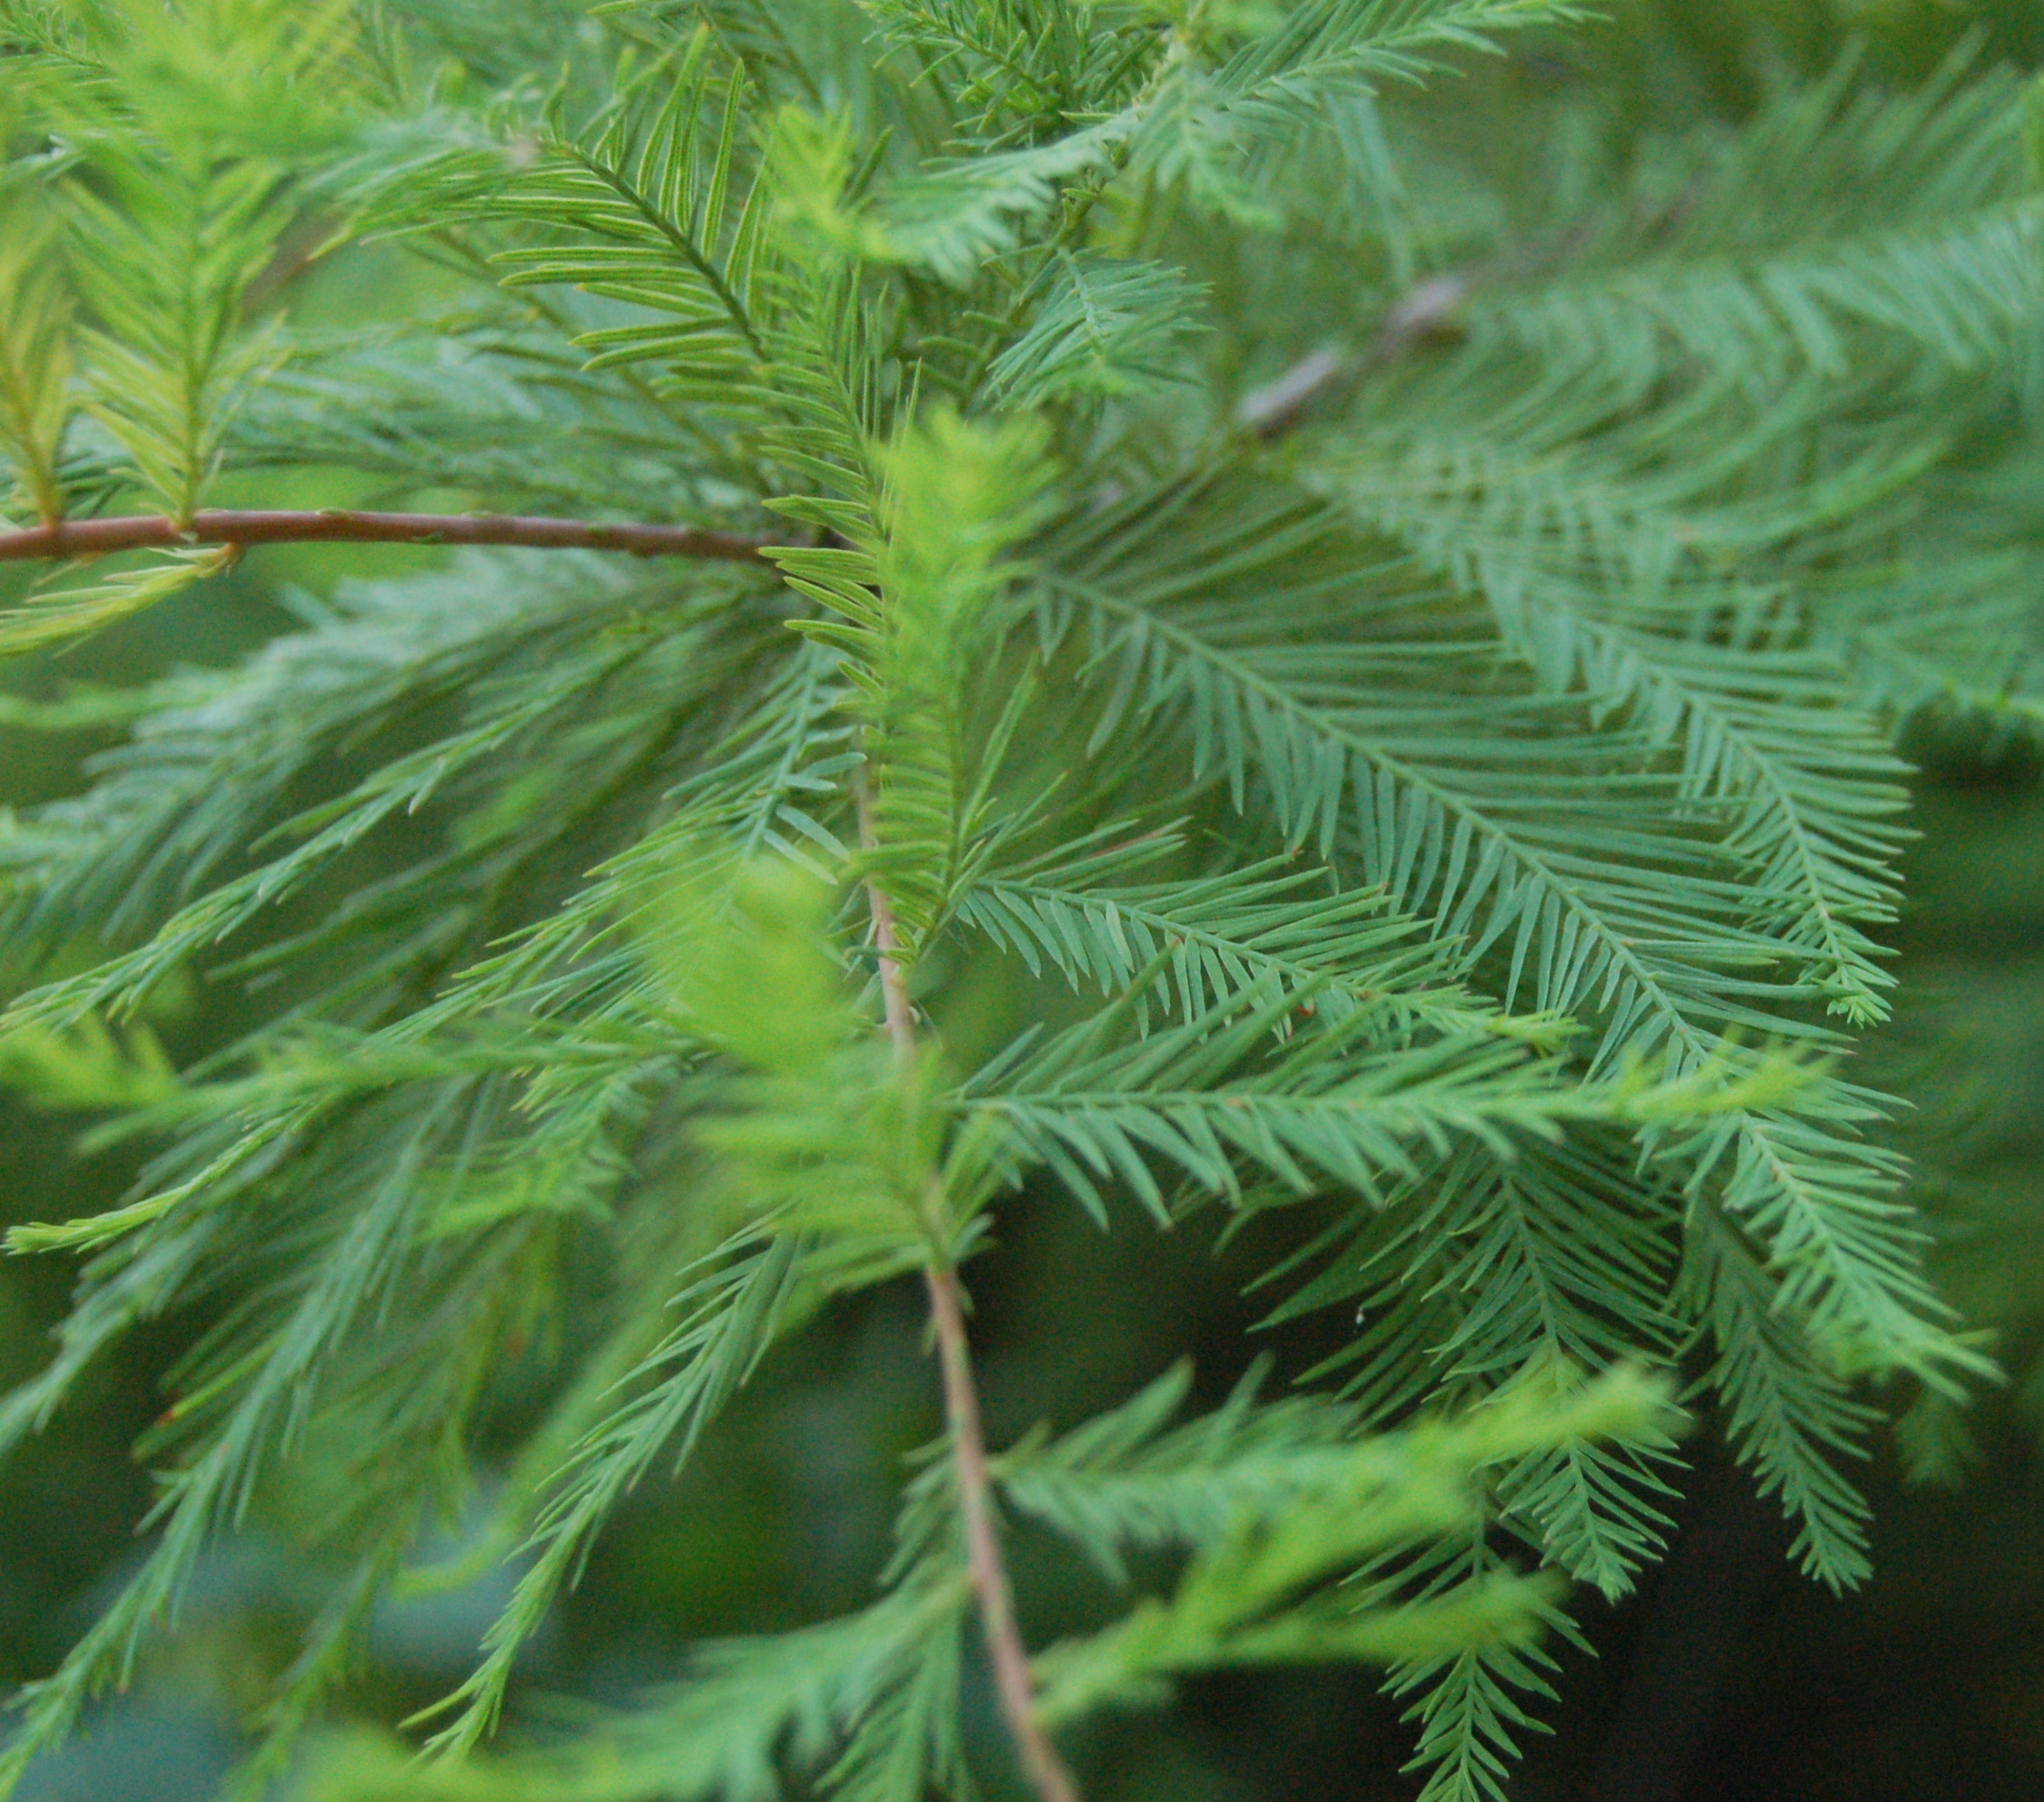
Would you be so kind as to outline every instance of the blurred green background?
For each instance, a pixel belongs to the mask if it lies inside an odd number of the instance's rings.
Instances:
[[[1906,915],[1892,933],[1905,1005],[1868,1060],[1920,1103],[1900,1130],[1919,1161],[1946,1293],[1996,1339],[2011,1380],[1958,1421],[1916,1411],[1903,1431],[1946,1454],[1950,1484],[1907,1487],[1891,1442],[1871,1472],[1879,1577],[1842,1601],[1800,1583],[1780,1556],[1787,1532],[1703,1442],[1674,1556],[1626,1606],[1584,1606],[1593,1653],[1567,1652],[1553,1735],[1532,1744],[1521,1795],[1609,1802],[1770,1798],[1992,1802],[2044,1796],[2044,766],[2032,749],[1980,727],[1919,730],[1907,747],[1921,771]],[[894,1288],[857,1298],[774,1358],[683,1481],[635,1495],[530,1661],[529,1688],[616,1701],[673,1674],[692,1638],[792,1624],[858,1604],[882,1559],[905,1459],[939,1426],[917,1296]],[[1002,1244],[975,1272],[990,1430],[1000,1442],[1043,1418],[1068,1424],[1108,1405],[1191,1349],[1203,1396],[1222,1394],[1259,1349],[1296,1374],[1329,1349],[1333,1320],[1267,1335],[1240,1283],[1272,1247],[1097,1232],[1074,1209],[1022,1199],[1003,1214]],[[1856,42],[1872,79],[1907,85],[1975,33],[1986,59],[2044,65],[2044,3],[1907,0],[1621,0],[1539,79],[1610,80],[1660,121],[1739,117],[1775,84],[1820,72]],[[236,1755],[238,1720],[321,1594],[321,1573],[296,1550],[289,1500],[209,1559],[179,1627],[82,1742],[33,1769],[22,1802],[197,1802]],[[0,1477],[0,1693],[50,1668],[131,1559],[150,1484],[130,1445],[166,1405],[160,1377],[205,1321],[181,1314],[140,1335]],[[1364,1676],[1313,1673],[1194,1682],[1170,1711],[1095,1727],[1076,1759],[1099,1802],[1402,1796],[1408,1734]],[[50,704],[189,664],[232,660],[293,623],[291,595],[430,554],[328,551],[257,553],[231,576],[59,658],[0,673],[0,801],[17,808],[75,790],[120,735],[80,704],[56,720]],[[502,1570],[384,1608],[349,1706],[390,1721],[452,1686],[511,1581]],[[0,1105],[0,1220],[51,1219],[109,1203],[129,1174],[119,1156],[75,1156],[77,1124]],[[42,1360],[71,1275],[59,1259],[0,1264],[0,1382],[18,1380]],[[330,327],[391,312],[419,281],[387,250],[337,263],[293,296],[294,315]],[[1098,1579],[1027,1539],[1017,1548],[1022,1609],[1039,1639],[1085,1612]],[[271,1005],[230,982],[198,980],[153,1023],[176,1054],[218,1043],[242,1008]],[[494,1429],[508,1440],[545,1382],[544,1346],[503,1376]],[[298,477],[264,500],[339,503],[355,492]],[[989,1789],[1002,1794],[1002,1756],[983,1697],[980,1724]],[[323,1486],[315,1444],[299,1479],[307,1511]]]

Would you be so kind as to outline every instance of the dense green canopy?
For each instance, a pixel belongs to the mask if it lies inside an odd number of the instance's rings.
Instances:
[[[1869,1574],[1868,1450],[1943,1477],[1965,1464],[1973,1398],[2024,1365],[2039,1290],[1926,1262],[1942,1222],[2030,1242],[1983,1144],[2025,1109],[2017,1062],[1956,1080],[1950,1052],[2016,1014],[1897,972],[1913,771],[2020,770],[2044,707],[2044,140],[2030,11],[1622,5],[1607,19],[1561,0],[177,0],[0,2],[0,635],[15,811],[0,817],[0,1077],[40,1119],[6,1197],[24,1322],[76,1274],[53,1352],[9,1339],[0,1449],[33,1472],[61,1445],[130,1439],[155,1478],[142,1546],[0,1678],[21,1684],[0,1796],[141,1667],[190,1667],[190,1612],[237,1555],[270,1572],[269,1641],[222,1653],[245,1725],[235,1793],[569,1801],[819,1792],[869,1802],[996,1788],[1136,1795],[1105,1723],[1224,1671],[1368,1663],[1408,1708],[1427,1802],[1500,1797],[1569,1647],[1665,1553],[1696,1463],[1748,1472],[1805,1574],[1835,1593]],[[591,1689],[626,1629],[573,1596],[646,1519],[699,1536],[655,1700],[558,1718],[535,1691]],[[776,1435],[848,1435],[833,1352],[892,1332],[821,1511],[747,1500]],[[1067,1232],[1128,1244],[1114,1276],[1029,1277],[1020,1252]],[[389,1649],[432,1596],[482,1612],[423,1674]],[[850,1548],[827,1580],[792,1574],[832,1517]],[[786,1569],[697,1607],[766,1542]],[[1240,1381],[1259,1316],[1282,1367]],[[1963,903],[1931,879],[1919,945]]]

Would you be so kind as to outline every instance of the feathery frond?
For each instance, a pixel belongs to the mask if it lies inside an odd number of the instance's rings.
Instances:
[[[1857,1380],[1899,1374],[1949,1401],[1992,1366],[1930,1281],[1885,1096],[1844,1063],[1889,1010],[1911,720],[1963,712],[2029,735],[2044,720],[2034,96],[1974,50],[1912,85],[1847,60],[1733,117],[1663,117],[1568,0],[923,0],[332,5],[0,1],[0,568],[99,513],[148,527],[105,566],[0,581],[0,652],[39,658],[89,635],[144,657],[241,562],[243,655],[208,635],[168,673],[0,706],[6,729],[107,733],[63,797],[0,815],[0,1081],[134,1160],[124,1194],[12,1230],[9,1249],[81,1260],[50,1362],[0,1400],[0,1451],[17,1453],[144,1324],[181,1338],[145,1547],[72,1653],[25,1693],[0,1793],[175,1627],[207,1551],[268,1514],[317,1445],[342,1491],[303,1531],[315,1601],[239,1781],[252,1797],[334,1710],[382,1599],[512,1560],[507,1598],[416,1767],[373,1735],[308,1757],[308,1794],[549,1801],[818,1793],[866,1802],[969,1794],[982,1748],[966,1701],[976,1621],[1001,1723],[1042,1802],[1072,1795],[1053,1731],[1205,1669],[1360,1658],[1410,1703],[1429,1802],[1496,1802],[1549,1689],[1571,1581],[1617,1598],[1664,1549],[1684,1472],[1651,1370],[1686,1361],[1816,1579],[1843,1588],[1867,1573],[1866,1509],[1848,1473],[1879,1414]],[[914,1280],[930,1308],[945,1418],[869,1607],[702,1649],[664,1698],[497,1755],[482,1746],[626,1500],[700,1451],[772,1353],[854,1292]],[[1117,1233],[1223,1211],[1232,1273],[1266,1223],[1297,1229],[1270,1267],[1239,1269],[1282,1322],[1339,1308],[1354,1333],[1294,1394],[1173,1426],[1182,1372],[1063,1433],[985,1444],[966,1289],[1001,1284],[1000,1223],[1060,1195]],[[664,526],[717,559],[420,548],[336,580],[355,545],[276,571],[277,521],[396,502],[446,525],[469,507]],[[1073,1544],[1116,1584],[1183,1553],[1177,1581],[1036,1647],[1003,1564],[1002,1510]],[[481,1460],[491,1500],[468,1559],[421,1561]],[[264,546],[189,542],[223,486]],[[159,1037],[143,1017],[187,989],[203,1001]]]

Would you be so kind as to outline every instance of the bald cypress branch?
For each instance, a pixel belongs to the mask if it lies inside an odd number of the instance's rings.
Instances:
[[[327,510],[201,509],[182,523],[163,514],[67,520],[0,534],[0,561],[33,561],[106,555],[132,550],[200,545],[248,546],[297,543],[414,543],[620,552],[641,558],[671,557],[742,562],[758,562],[768,541],[697,526],[636,522],[607,523],[553,517],[498,515],[451,515]]]

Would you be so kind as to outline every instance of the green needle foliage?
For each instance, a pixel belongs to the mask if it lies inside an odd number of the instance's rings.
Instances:
[[[713,528],[760,547],[718,562],[479,550],[292,601],[302,622],[237,664],[7,721],[124,728],[83,788],[0,831],[0,1079],[136,1151],[134,1191],[113,1211],[17,1229],[10,1249],[79,1258],[78,1298],[47,1368],[0,1403],[0,1450],[35,1432],[139,1324],[195,1304],[210,1310],[143,1452],[159,1474],[147,1551],[60,1667],[23,1695],[0,1795],[170,1628],[196,1562],[319,1444],[345,1447],[346,1494],[318,1530],[339,1579],[263,1715],[243,1795],[293,1767],[319,1797],[569,1798],[969,1794],[963,1709],[977,1614],[1003,1654],[978,1508],[1037,1523],[1129,1584],[1132,1551],[1182,1559],[1095,1635],[1036,1649],[1010,1706],[1045,1732],[1219,1667],[1363,1659],[1412,1702],[1428,1802],[1500,1797],[1577,1580],[1617,1597],[1660,1551],[1682,1473],[1664,1368],[1788,1512],[1801,1567],[1835,1589],[1866,1574],[1865,1510],[1848,1474],[1887,1398],[1956,1398],[1992,1365],[1929,1285],[1885,1096],[1853,1080],[1854,1038],[1885,1019],[1909,721],[1963,713],[2022,733],[2042,718],[2044,195],[2035,98],[1975,46],[1902,83],[1848,58],[1723,120],[1642,87],[1632,30],[1549,0],[0,0],[0,511],[12,529],[292,497]],[[904,1484],[898,1551],[869,1609],[784,1635],[705,1646],[674,1695],[507,1755],[485,1750],[517,1658],[631,1487],[688,1456],[768,1351],[846,1292],[920,1277],[952,1371],[944,1303],[1025,1185],[1124,1233],[1289,1210],[1295,1253],[1257,1278],[1279,1320],[1338,1309],[1355,1333],[1303,1389],[1177,1424],[1182,1373],[1098,1419],[982,1455],[953,1391],[948,1451]],[[469,1494],[477,1423],[505,1349],[551,1324],[560,1347],[547,1407],[507,1461],[486,1548],[521,1573],[473,1674],[435,1711],[426,1766],[394,1740],[342,1739],[292,1767],[426,1528]],[[109,627],[234,562],[232,534],[10,577],[0,646],[27,652]],[[305,275],[347,258],[414,259],[422,303],[339,334],[293,328]],[[172,1066],[136,1013],[190,973],[249,985],[239,1031]],[[562,1278],[571,1256],[609,1269],[600,1305]]]

